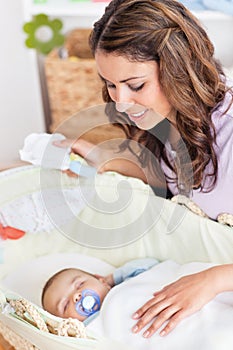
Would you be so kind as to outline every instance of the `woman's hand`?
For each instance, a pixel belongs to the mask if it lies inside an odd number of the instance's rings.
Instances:
[[[110,141],[104,143],[100,145],[96,145],[90,142],[83,139],[74,140],[67,139],[60,141],[54,141],[54,145],[58,147],[70,147],[72,152],[78,154],[85,159],[88,164],[96,168],[98,173],[102,173],[108,171],[114,171],[126,176],[136,177],[142,180],[146,183],[148,182],[147,176],[144,171],[134,158],[130,151],[122,153],[119,153],[119,143],[122,141],[115,142],[115,144]],[[72,175],[70,171],[66,171],[67,175]]]
[[[100,161],[102,157],[100,157],[101,153],[101,151],[98,146],[90,142],[83,139],[74,140],[68,139],[64,139],[66,140],[58,141],[54,141],[54,145],[58,147],[70,147],[72,152],[79,155],[85,159],[88,163],[88,164],[97,168],[98,168]]]
[[[178,323],[186,317],[198,311],[206,304],[215,297],[218,292],[217,289],[217,284],[214,284],[215,278],[215,269],[212,268],[207,270],[194,274],[183,277],[165,287],[160,291],[154,293],[154,297],[137,310],[132,317],[138,321],[132,330],[134,333],[138,333],[152,321],[151,325],[144,331],[143,336],[147,338],[151,336],[166,322],[168,323],[163,327],[159,334],[162,336],[166,335],[176,327]]]

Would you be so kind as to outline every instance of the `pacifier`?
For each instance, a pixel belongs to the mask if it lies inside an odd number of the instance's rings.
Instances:
[[[93,290],[89,289],[86,289],[82,291],[80,300],[75,304],[75,308],[79,315],[88,317],[100,310],[100,298],[98,294]]]

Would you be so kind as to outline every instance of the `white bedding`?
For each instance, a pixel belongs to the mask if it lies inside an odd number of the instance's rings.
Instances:
[[[113,248],[105,249],[77,243],[65,236],[56,228],[44,231],[44,225],[51,223],[37,216],[32,205],[29,212],[20,200],[26,197],[34,201],[39,199],[38,192],[41,188],[41,169],[29,166],[7,171],[0,173],[0,209],[9,209],[10,204],[19,206],[22,223],[30,219],[30,215],[42,225],[29,230],[30,221],[27,221],[27,233],[18,240],[7,239],[0,242],[0,284],[16,292],[40,305],[39,299],[42,286],[49,274],[66,265],[73,266],[73,261],[59,256],[59,253],[78,253],[92,256],[91,266],[86,264],[82,257],[75,256],[75,266],[90,269],[90,272],[105,273],[129,260],[149,256],[154,257],[162,261],[169,259],[182,263],[193,261],[202,261],[220,263],[233,263],[233,232],[231,228],[196,215],[170,201],[150,195],[149,187],[138,180],[124,178],[134,189],[132,198],[125,209],[114,215],[95,210],[89,206],[85,207],[78,216],[79,221],[73,228],[73,232],[79,232],[80,225],[84,222],[109,234],[109,226],[113,227],[118,234],[120,228],[126,228],[133,237],[129,244],[114,245]],[[186,274],[206,267],[206,264],[188,264],[181,266],[167,260],[143,275],[144,281],[140,275],[111,290],[104,303],[100,317],[89,325],[99,332],[124,343],[124,348],[131,344],[132,349],[175,350],[233,350],[233,293],[222,294],[198,313],[183,321],[171,334],[162,339],[157,333],[148,341],[140,335],[133,335],[130,330],[135,323],[131,318],[131,314],[150,297],[155,290],[177,278],[182,273]],[[5,315],[0,315],[1,321],[6,323],[9,327],[41,349],[59,350],[77,348],[76,344],[67,346],[69,340],[58,338],[50,334],[46,335],[34,328],[29,332],[25,324],[16,319],[7,319]],[[122,187],[126,183],[120,175],[112,173],[96,176],[94,199],[107,202],[107,207],[118,200],[118,187]],[[76,181],[57,171],[47,170],[49,182],[44,181],[44,188],[53,189],[55,180],[59,180],[68,196],[71,188],[77,187]],[[123,346],[114,346],[106,341],[106,346],[98,342],[100,350],[123,350]],[[174,231],[168,230],[168,223],[172,223],[176,213],[181,220],[172,226]],[[102,272],[100,266],[93,259],[103,259],[107,264]],[[13,225],[13,217],[4,211],[6,223]],[[151,216],[153,219],[145,232],[144,222],[148,223],[144,214]],[[48,263],[51,254],[57,254],[55,264]],[[71,209],[77,210],[75,198],[71,198]],[[39,277],[37,269],[43,266],[44,270]],[[26,273],[25,268],[19,265],[23,263],[28,264]],[[40,259],[39,263],[31,263],[34,258]],[[153,205],[147,202],[152,196]],[[142,219],[139,223],[138,216]],[[61,220],[67,219],[61,216]]]
[[[19,265],[16,269],[3,278],[0,283],[4,288],[16,293],[27,299],[31,302],[41,307],[41,294],[46,281],[55,273],[65,268],[77,268],[82,269],[91,273],[96,273],[105,275],[110,273],[113,271],[114,267],[100,259],[86,255],[75,253],[59,253],[55,254],[52,254],[39,257]]]
[[[100,316],[93,320],[87,327],[99,335],[106,336],[119,341],[133,349],[148,350],[172,350],[176,349],[183,350],[232,350],[233,346],[233,292],[226,292],[219,295],[201,310],[195,314],[182,321],[170,334],[165,337],[161,337],[157,331],[149,340],[142,337],[142,332],[136,335],[131,332],[131,329],[135,323],[131,316],[133,312],[152,296],[153,292],[183,275],[193,273],[208,268],[211,264],[195,263],[180,265],[172,261],[167,261],[154,266],[152,269],[117,286],[112,289],[105,299],[100,312]]]
[[[181,265],[169,260],[155,266],[149,270],[114,287],[104,300],[99,316],[88,325],[87,329],[98,338],[102,337],[110,341],[105,348],[102,343],[100,350],[114,349],[110,339],[122,344],[121,349],[152,350],[233,350],[233,334],[232,330],[233,320],[233,291],[220,294],[200,311],[184,320],[166,337],[159,336],[158,332],[148,339],[142,338],[142,332],[136,335],[132,333],[131,329],[135,323],[131,316],[133,312],[152,296],[153,292],[184,275],[191,274],[214,265],[209,263],[189,263]],[[113,266],[99,259],[90,256],[79,254],[63,254],[59,253],[40,257],[23,264],[1,281],[1,285],[40,306],[40,297],[42,288],[47,279],[54,273],[64,267],[77,267],[94,273],[107,274],[114,270]]]

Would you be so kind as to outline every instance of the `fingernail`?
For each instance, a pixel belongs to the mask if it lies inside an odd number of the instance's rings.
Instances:
[[[150,333],[149,331],[145,331],[147,332],[143,333],[143,337],[145,337],[145,338],[149,337]]]
[[[133,319],[137,319],[139,317],[138,313],[134,313],[132,316]]]
[[[161,331],[160,334],[162,336],[163,336],[167,333],[165,331]]]
[[[138,330],[138,326],[136,324],[132,329],[132,330],[135,334]]]
[[[58,139],[57,141],[53,141],[52,144],[56,146],[62,145],[61,144],[61,143]]]

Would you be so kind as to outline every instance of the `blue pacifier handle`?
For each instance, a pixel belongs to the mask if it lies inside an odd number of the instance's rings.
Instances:
[[[85,177],[94,177],[96,174],[97,173],[96,168],[82,164],[80,161],[79,161],[74,160],[70,162],[69,169],[76,174]]]
[[[93,290],[89,289],[86,289],[82,291],[80,300],[75,304],[75,308],[79,315],[84,316],[90,316],[100,310],[100,298],[98,294]]]

